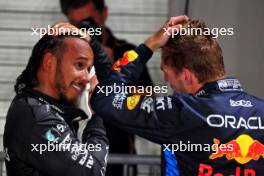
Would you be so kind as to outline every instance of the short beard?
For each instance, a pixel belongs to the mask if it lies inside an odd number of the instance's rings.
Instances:
[[[64,80],[65,80],[61,70],[61,66],[58,62],[58,64],[56,68],[55,86],[55,87],[57,90],[60,102],[61,101],[66,102],[72,105],[76,104],[75,103],[75,101],[73,100],[68,99],[66,95],[66,91],[67,87]]]

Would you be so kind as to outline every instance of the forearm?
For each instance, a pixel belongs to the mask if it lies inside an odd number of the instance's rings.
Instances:
[[[131,50],[125,53],[124,56],[113,65],[113,69],[108,79],[110,83],[119,82],[121,82],[128,85],[135,85],[138,80],[140,75],[143,70],[143,67],[146,63],[151,57],[153,53],[146,45],[142,44],[135,49],[136,50]]]
[[[94,56],[94,64],[98,81],[100,82],[108,77],[109,73],[110,73],[112,65],[111,62],[103,48],[101,47],[100,43],[96,41],[92,41],[91,44],[92,50],[93,48]]]

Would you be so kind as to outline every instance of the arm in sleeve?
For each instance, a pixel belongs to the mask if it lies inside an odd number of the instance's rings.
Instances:
[[[53,176],[62,175],[70,176],[75,175],[82,176],[95,176],[93,175],[103,176],[105,173],[108,151],[108,143],[102,121],[99,117],[93,117],[91,121],[87,123],[87,125],[84,131],[83,138],[85,143],[81,143],[67,124],[63,119],[54,118],[52,113],[49,116],[37,121],[31,133],[30,148],[29,156],[32,165],[43,173]]]
[[[140,45],[136,50],[125,53],[123,58],[115,63],[112,71],[108,79],[99,84],[92,97],[91,105],[95,112],[99,115],[106,121],[122,129],[131,133],[135,133],[154,142],[162,144],[167,142],[170,135],[171,135],[171,131],[175,130],[175,124],[177,124],[176,116],[180,114],[178,102],[173,102],[172,97],[161,97],[157,98],[138,95],[130,95],[123,92],[118,93],[112,90],[109,94],[106,95],[106,91],[112,89],[116,86],[131,85],[135,85],[135,83],[139,77],[144,65],[151,56],[153,52],[144,45]]]
[[[109,74],[111,70],[112,65],[109,58],[108,57],[104,50],[101,46],[99,42],[95,40],[94,40],[90,43],[94,54],[94,64],[96,72],[96,75],[99,82],[100,82],[105,79],[106,79]]]

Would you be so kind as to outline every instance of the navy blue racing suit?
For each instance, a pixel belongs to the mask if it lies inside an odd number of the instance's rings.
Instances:
[[[140,95],[134,95],[124,92],[107,91],[116,86],[130,86],[135,84],[145,64],[152,55],[152,51],[143,44],[133,51],[131,51],[115,64],[109,78],[99,84],[92,97],[92,106],[96,113],[100,115],[104,120],[120,128],[129,132],[134,133],[156,143],[161,144],[166,157],[169,159],[165,171],[164,175],[177,175],[177,167],[179,170],[179,174],[183,176],[227,176],[243,176],[264,175],[264,144],[264,105],[263,100],[259,99],[244,92],[239,81],[234,78],[227,78],[204,84],[204,86],[194,94],[174,93],[170,96],[160,97],[151,97]],[[177,157],[177,163],[175,160],[175,154]]]

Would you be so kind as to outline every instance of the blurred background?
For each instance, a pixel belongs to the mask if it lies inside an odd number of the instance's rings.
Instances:
[[[217,27],[234,28],[234,36],[219,36],[220,44],[223,50],[225,64],[228,75],[236,77],[242,82],[244,89],[250,93],[259,97],[264,98],[264,82],[262,73],[264,66],[264,24],[263,20],[264,16],[264,1],[260,0],[248,1],[250,0],[223,0],[219,1],[215,0],[106,0],[106,4],[109,9],[109,17],[106,24],[111,28],[116,36],[137,45],[142,42],[162,25],[168,17],[175,15],[186,14],[191,18],[202,19],[207,23],[209,27]],[[58,0],[0,0],[0,145],[0,151],[3,151],[2,142],[6,113],[14,94],[13,87],[16,78],[24,68],[30,55],[33,45],[38,41],[39,37],[32,34],[32,28],[45,28],[57,21],[66,20],[65,16],[61,13]],[[160,60],[160,53],[156,52],[148,64],[148,68],[152,79],[155,85],[162,85],[167,84],[162,81],[163,76],[159,68]],[[160,147],[137,137],[136,142],[137,154],[145,154],[160,155]],[[23,118],[23,113],[20,117]]]

